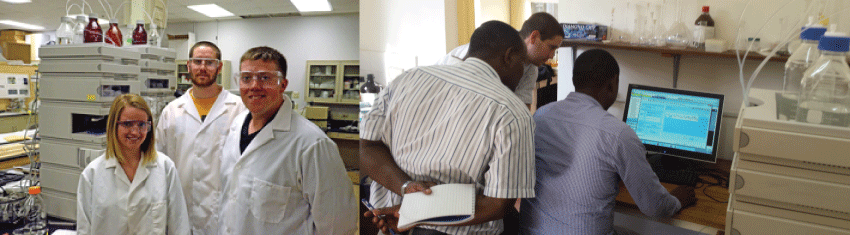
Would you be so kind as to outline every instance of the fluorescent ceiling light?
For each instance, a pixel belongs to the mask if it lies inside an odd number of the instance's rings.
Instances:
[[[325,11],[331,11],[331,4],[326,0],[290,0],[293,4],[297,8],[299,12],[304,12]]]
[[[30,0],[3,0],[1,1],[14,4],[25,3],[29,3],[32,1]]]
[[[203,5],[196,5],[188,6],[188,8],[203,14],[209,17],[215,18],[219,17],[223,17],[234,16],[234,14],[226,10],[215,4],[205,4]]]
[[[10,20],[0,20],[0,24],[4,24],[8,25],[25,29],[34,30],[44,30],[45,28],[40,26],[28,24]]]

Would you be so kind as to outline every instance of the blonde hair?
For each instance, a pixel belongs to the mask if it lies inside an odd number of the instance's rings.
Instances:
[[[127,106],[143,110],[148,115],[148,121],[152,121],[152,114],[149,107],[141,96],[134,94],[124,94],[115,98],[110,109],[108,118],[106,131],[107,137],[107,147],[105,156],[107,160],[112,157],[116,158],[121,165],[125,164],[126,160],[121,151],[119,151],[120,148],[118,140],[117,127],[117,123],[120,115]],[[152,126],[148,131],[145,139],[140,148],[143,154],[142,157],[141,164],[148,164],[148,163],[156,160],[155,139],[153,128]]]

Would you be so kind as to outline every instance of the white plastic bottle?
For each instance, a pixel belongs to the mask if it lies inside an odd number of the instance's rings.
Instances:
[[[850,127],[850,70],[845,55],[850,49],[850,37],[843,33],[836,33],[833,24],[830,29],[820,40],[818,48],[821,52],[821,57],[806,71],[801,83],[801,92],[796,117],[796,121],[809,123],[844,127]]]
[[[157,26],[154,22],[150,24],[151,29],[149,35],[148,44],[152,46],[160,47],[161,38],[157,28]]]
[[[84,33],[88,20],[87,16],[83,15],[80,15],[76,17],[76,23],[73,28],[74,32],[73,40],[73,44],[82,44],[84,41]]]
[[[74,19],[68,16],[61,17],[61,22],[55,33],[57,37],[58,44],[66,45],[67,44],[71,44],[73,40],[74,36],[74,28],[75,24]]]
[[[821,55],[818,49],[818,41],[823,35],[827,29],[818,24],[814,24],[814,17],[809,17],[809,25],[802,28],[800,36],[802,43],[791,55],[785,65],[785,70],[783,86],[783,91],[776,94],[777,106],[777,119],[782,120],[796,120],[795,116],[797,109],[797,104],[801,90],[800,85],[805,72],[810,68]]]

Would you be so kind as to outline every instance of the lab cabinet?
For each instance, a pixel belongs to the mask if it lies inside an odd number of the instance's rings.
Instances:
[[[349,61],[334,61],[308,60],[306,65],[305,101],[312,102],[338,104],[349,104],[354,105],[359,104],[360,95],[359,92],[359,61],[355,60]]]
[[[55,190],[47,187],[42,187],[42,193],[43,201],[45,205],[45,209],[48,215],[72,221],[76,221],[76,207],[77,203],[76,198],[76,190],[74,193]]]
[[[850,128],[838,127],[780,120],[776,118],[776,103],[777,91],[758,89],[751,89],[750,94],[750,105],[741,108],[735,129],[733,145],[735,153],[731,170],[729,190],[730,194],[726,230],[730,234],[839,234],[850,235],[850,192],[850,158],[847,157],[850,152]]]

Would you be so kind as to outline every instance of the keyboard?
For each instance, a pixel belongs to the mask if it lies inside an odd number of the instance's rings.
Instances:
[[[699,172],[690,170],[675,169],[675,170],[666,169],[653,167],[653,170],[659,179],[660,182],[680,185],[695,186],[700,181],[699,176]]]

